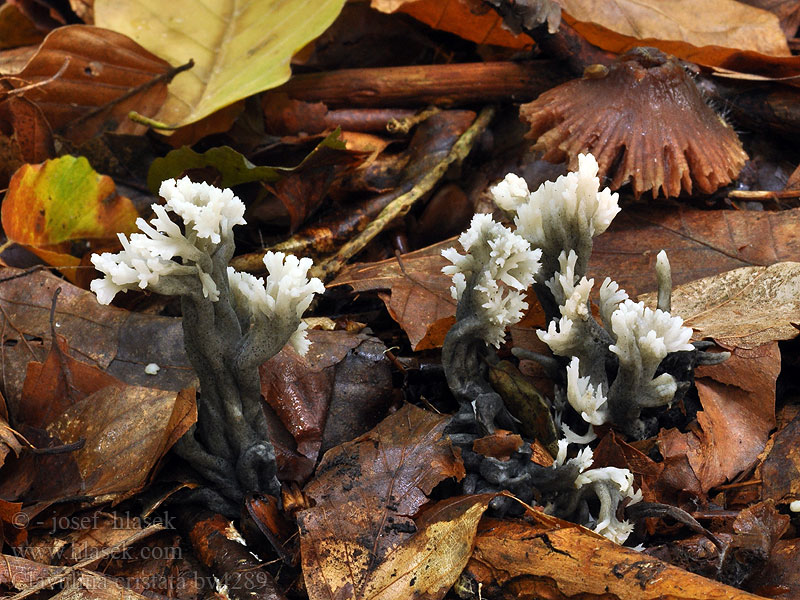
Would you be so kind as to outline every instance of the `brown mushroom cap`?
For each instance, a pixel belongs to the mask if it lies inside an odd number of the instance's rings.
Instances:
[[[709,107],[692,79],[675,58],[653,48],[635,48],[621,57],[603,74],[567,82],[540,95],[536,100],[521,107],[520,118],[530,123],[529,137],[537,140],[533,148],[544,151],[544,160],[559,162],[569,159],[571,170],[577,169],[577,154],[591,152],[599,163],[599,176],[609,176],[611,189],[616,189],[630,180],[636,197],[649,189],[656,198],[661,189],[666,197],[679,196],[682,187],[688,194],[695,188],[706,195],[733,181],[748,158],[735,132]]]

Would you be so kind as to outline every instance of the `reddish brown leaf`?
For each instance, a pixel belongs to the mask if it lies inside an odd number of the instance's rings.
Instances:
[[[800,538],[777,541],[767,563],[747,584],[747,589],[757,594],[778,600],[793,600],[800,596]]]
[[[674,429],[662,430],[658,437],[661,454],[666,458],[686,456],[704,492],[732,478],[752,465],[765,446],[769,433],[775,424],[775,385],[780,369],[780,354],[777,343],[773,342],[754,350],[734,349],[730,358],[719,365],[698,367],[696,383],[703,410],[696,415],[699,428],[684,434]]]
[[[33,44],[38,44],[44,37],[44,33],[37,28],[28,17],[23,14],[15,4],[11,3],[5,3],[0,8],[0,49],[13,48]]]
[[[595,449],[593,466],[598,467],[610,466],[629,469],[634,475],[637,489],[641,489],[645,501],[651,502],[666,500],[659,497],[655,492],[656,483],[664,468],[664,464],[656,462],[617,436],[613,430],[609,430]]]
[[[16,420],[29,426],[43,428],[62,415],[64,411],[74,404],[89,395],[108,386],[124,386],[122,382],[97,368],[72,358],[69,354],[69,349],[66,339],[58,335],[57,344],[53,343],[44,363],[31,361],[28,365],[22,392],[22,400],[16,415]]]
[[[800,224],[800,208],[778,212],[730,211],[704,211],[683,207],[662,208],[641,206],[626,208],[617,216],[608,231],[596,239],[590,265],[590,274],[597,282],[610,275],[633,297],[656,289],[655,270],[655,256],[661,248],[667,251],[672,269],[673,285],[678,285],[744,266],[766,266],[778,262],[796,259],[800,254],[800,242],[795,233]]]
[[[25,93],[25,97],[35,103],[42,111],[53,130],[58,130],[75,141],[82,141],[92,137],[101,130],[113,130],[119,133],[142,133],[147,129],[129,120],[127,115],[132,109],[146,116],[154,116],[166,97],[166,82],[161,82],[117,103],[113,103],[137,86],[142,86],[168,71],[171,66],[125,36],[108,30],[84,25],[71,25],[57,28],[46,37],[37,52],[11,82],[17,87],[27,84],[42,82],[56,75],[68,59],[69,63],[63,73],[52,81]],[[71,123],[100,107],[109,107],[72,128]]]
[[[289,214],[291,223],[290,230],[294,232],[319,208],[335,178],[341,176],[346,169],[359,161],[361,153],[353,151],[342,152],[338,147],[334,148],[326,145],[317,147],[295,171],[282,178],[270,186],[272,192],[281,202]]]
[[[478,439],[473,442],[473,452],[502,460],[508,460],[512,454],[518,450],[523,444],[523,440],[521,436],[504,430],[497,430],[492,434]]]
[[[483,520],[475,542],[475,550],[465,572],[484,586],[498,585],[511,597],[544,598],[602,598],[612,600],[652,600],[670,598],[685,600],[705,600],[711,598],[723,600],[758,600],[755,596],[680,569],[631,549],[622,547],[582,527],[556,519],[537,511],[530,511],[527,516],[534,522]]]
[[[440,346],[449,327],[439,328],[436,336],[429,335],[429,331],[438,321],[454,316],[456,304],[450,293],[451,279],[440,272],[441,268],[449,263],[441,256],[441,250],[453,245],[454,240],[447,241],[396,258],[369,264],[357,264],[347,268],[329,285],[351,285],[356,293],[371,290],[391,290],[384,300],[391,315],[405,329],[414,350]]]
[[[13,97],[8,99],[8,106],[11,117],[11,125],[14,132],[14,137],[20,148],[22,159],[27,163],[40,163],[55,155],[55,150],[50,127],[41,109],[32,102],[24,98],[18,97]]]
[[[53,482],[54,490],[62,497],[80,494],[109,497],[119,501],[139,491],[147,481],[154,467],[174,443],[197,420],[193,388],[180,393],[133,386],[118,387],[110,385],[74,404],[48,426],[48,431],[65,443],[73,443],[85,438],[85,446],[73,454],[82,480]]]
[[[407,570],[409,561],[421,559],[417,547],[409,554],[405,542],[416,528],[412,518],[427,501],[426,495],[441,481],[449,477],[461,478],[464,474],[463,464],[443,432],[449,419],[405,404],[401,410],[384,420],[371,432],[327,452],[317,471],[317,476],[306,488],[306,494],[316,501],[317,505],[298,514],[301,531],[301,547],[306,584],[312,599],[344,594],[348,597],[395,597],[390,575],[382,565],[391,564],[404,579],[413,579]],[[380,596],[381,587],[392,589],[390,596]],[[406,595],[413,580],[404,583]],[[473,518],[476,510],[466,510]]]
[[[50,346],[50,310],[55,289],[62,288],[56,308],[55,329],[69,341],[72,355],[129,384],[157,387],[177,391],[194,384],[196,379],[184,351],[180,319],[131,312],[99,304],[92,293],[76,287],[51,274],[39,271],[24,273],[17,269],[0,269],[0,323],[2,328],[3,388],[12,421],[16,418],[27,366],[30,361],[44,361]],[[152,361],[162,368],[156,376],[147,375],[143,370]]]
[[[471,8],[465,0],[425,0],[421,1],[399,0],[372,0],[372,7],[383,12],[393,12],[397,10],[408,14],[432,27],[453,33],[465,39],[481,44],[487,44],[518,48],[529,48],[532,44],[531,38],[524,34],[514,35],[503,26],[502,19],[496,12],[490,10],[479,13],[469,9]]]
[[[771,498],[777,501],[791,501],[800,499],[800,415],[798,415],[785,427],[775,434],[773,446],[761,467],[762,481],[762,498]]]
[[[323,434],[329,430],[329,407],[334,403],[333,409],[337,414],[331,426],[345,433],[346,437],[326,435],[326,446],[331,447],[331,438],[335,440],[334,445],[360,435],[375,425],[386,411],[391,389],[391,376],[388,363],[383,354],[385,347],[373,338],[362,334],[354,334],[343,331],[325,331],[311,330],[308,335],[312,343],[306,356],[302,357],[288,346],[260,367],[262,394],[295,441],[297,452],[315,463],[323,443]],[[349,382],[363,381],[368,376],[367,384],[354,387]],[[341,399],[345,399],[346,410],[339,409]]]

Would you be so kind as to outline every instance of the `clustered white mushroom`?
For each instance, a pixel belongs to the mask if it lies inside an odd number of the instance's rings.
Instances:
[[[141,232],[119,237],[123,251],[91,256],[92,264],[105,275],[90,284],[101,303],[109,304],[117,293],[140,288],[160,294],[180,296],[183,316],[184,345],[200,382],[197,423],[175,444],[176,452],[188,461],[213,487],[195,489],[193,499],[227,515],[237,515],[246,492],[280,493],[275,457],[261,403],[258,367],[288,343],[303,355],[309,346],[302,316],[316,294],[325,291],[321,280],[307,277],[312,260],[268,251],[263,260],[268,274],[265,280],[227,267],[235,249],[232,227],[244,223],[245,204],[231,192],[185,179],[164,181],[159,190],[166,203],[151,205],[155,215],[149,223],[140,217],[136,222]]]
[[[592,427],[612,422],[634,436],[644,430],[639,417],[642,408],[671,404],[679,385],[670,373],[655,375],[664,358],[670,353],[696,350],[689,342],[692,333],[678,316],[631,301],[615,282],[607,278],[599,289],[602,327],[592,315],[589,298],[594,282],[585,276],[594,236],[605,231],[619,211],[618,195],[600,187],[597,162],[592,155],[579,155],[577,171],[547,182],[531,193],[523,179],[511,173],[490,190],[498,206],[513,216],[516,228],[514,234],[487,215],[475,215],[469,229],[460,238],[464,256],[451,247],[442,254],[453,263],[442,270],[453,277],[453,296],[461,301],[456,319],[463,320],[468,312],[487,321],[485,343],[500,346],[505,326],[520,319],[526,286],[532,284],[549,320],[547,329],[536,332],[555,354],[569,360],[566,370],[566,400],[588,425],[587,433],[579,435],[564,424],[554,467],[569,465],[565,472],[579,473],[574,487],[591,486],[602,504],[594,530],[620,543],[626,539],[633,526],[616,518],[616,508],[623,499],[637,501],[642,495],[633,491],[633,478],[628,470],[608,468],[588,469],[593,457],[587,445],[574,459],[566,459],[568,444],[586,444],[596,437]],[[663,251],[658,259],[659,281],[669,281],[669,266]],[[475,297],[470,312],[462,308],[463,299],[471,290]],[[611,362],[619,365],[610,383],[607,369]],[[525,247],[516,239],[524,238],[534,250]],[[659,302],[667,304],[671,283],[665,285],[667,299]]]
[[[629,505],[641,501],[642,497],[641,490],[633,490],[633,474],[627,469],[608,467],[590,469],[593,462],[593,451],[588,446],[579,450],[575,457],[567,459],[567,449],[570,442],[563,439],[558,442],[558,454],[553,464],[553,468],[564,466],[576,466],[578,474],[573,484],[577,491],[587,486],[592,489],[600,502],[600,508],[596,517],[592,516],[594,531],[619,544],[624,543],[633,530],[633,524],[626,520],[620,521],[617,517],[617,507],[626,498]]]
[[[124,234],[117,234],[124,249],[118,253],[93,254],[91,258],[93,265],[106,276],[92,281],[90,286],[101,304],[109,304],[117,293],[139,288],[167,295],[188,294],[195,290],[195,278],[200,282],[203,297],[213,302],[219,301],[220,291],[212,276],[212,256],[222,241],[232,241],[232,228],[244,223],[245,204],[228,189],[220,189],[205,183],[196,183],[185,177],[179,180],[170,179],[162,182],[159,193],[166,201],[165,205],[153,204],[151,208],[156,216],[148,222],[139,217],[136,223],[142,233],[132,233],[129,240]],[[228,282],[237,305],[248,310],[255,322],[261,317],[274,325],[281,323],[294,323],[289,343],[300,353],[304,355],[308,348],[306,325],[299,320],[316,294],[325,291],[320,279],[306,277],[313,261],[278,252],[266,252],[263,261],[269,275],[266,280],[227,267]],[[181,218],[186,233],[170,219],[169,212]]]
[[[562,251],[566,252],[575,251],[579,260],[578,271],[584,272],[591,249],[591,238],[604,232],[619,211],[618,195],[606,188],[601,191],[598,176],[598,164],[591,154],[578,156],[579,170],[558,178],[555,182],[545,181],[535,192],[530,192],[524,179],[512,174],[507,175],[503,181],[489,189],[499,207],[515,215],[514,220],[517,234],[527,239],[533,248],[542,248],[544,268],[538,281],[546,281],[555,270],[554,261],[558,260]]]
[[[525,293],[540,268],[541,249],[531,250],[530,243],[495,221],[488,214],[475,214],[469,228],[460,236],[459,242],[466,254],[461,254],[454,248],[448,248],[441,253],[454,264],[442,268],[444,272],[453,277],[452,296],[459,301],[469,288],[472,307],[486,324],[484,339],[487,344],[499,347],[503,341],[506,327],[519,321],[528,305],[525,301]]]

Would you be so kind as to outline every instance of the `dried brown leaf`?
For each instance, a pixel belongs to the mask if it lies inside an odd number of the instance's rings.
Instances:
[[[0,326],[2,330],[2,381],[10,416],[16,418],[27,366],[30,361],[44,361],[50,346],[50,310],[55,289],[61,288],[55,315],[55,325],[59,334],[69,341],[72,356],[91,364],[129,384],[156,387],[176,391],[193,385],[196,379],[183,349],[183,337],[180,319],[131,312],[99,304],[93,294],[43,271],[24,272],[14,269],[0,269]],[[144,367],[153,361],[162,368],[156,376],[145,374]]]
[[[789,56],[790,52],[777,18],[769,12],[748,6],[733,0],[713,0],[700,3],[690,0],[672,0],[667,11],[659,0],[616,0],[612,5],[594,0],[560,0],[561,7],[579,22],[598,24],[620,34],[642,40],[651,38],[686,42],[695,46],[713,45],[755,51],[777,56]]]
[[[441,528],[457,527],[459,519],[450,514],[444,524],[434,519],[431,530],[418,538],[425,541],[418,547],[410,534],[418,529],[412,518],[427,501],[426,495],[441,481],[449,477],[463,478],[464,469],[457,452],[443,434],[448,418],[407,405],[366,434],[327,452],[317,471],[317,476],[305,489],[306,494],[316,501],[316,506],[299,513],[303,568],[310,597],[388,598],[410,593],[408,588],[417,584],[408,569],[408,560],[434,560],[435,539],[441,541]],[[491,497],[480,500],[480,511],[472,504],[463,512],[476,522]],[[459,572],[450,564],[446,576],[441,574],[441,582],[452,575],[451,586]],[[420,581],[431,593],[437,583],[421,577]],[[404,582],[401,587],[391,582],[393,571]],[[465,543],[462,536],[455,536],[456,546]],[[449,506],[465,506],[454,501]],[[419,554],[427,546],[427,553]]]
[[[33,44],[37,44],[43,39],[44,35],[40,30],[36,28],[29,18],[24,15],[14,3],[5,3],[0,8],[0,49],[13,48]]]
[[[798,330],[794,323],[800,323],[800,262],[782,262],[766,267],[744,267],[682,285],[672,292],[672,313],[682,316],[686,325],[694,329],[694,339],[711,338],[723,347],[753,349],[773,341],[792,339],[797,336]],[[651,305],[655,306],[655,298],[652,293],[639,298]]]
[[[784,428],[775,434],[773,446],[761,467],[762,482],[762,498],[771,498],[777,501],[791,501],[800,499],[800,415],[798,415]]]
[[[124,35],[104,29],[82,25],[70,25],[56,29],[47,36],[35,54],[11,82],[16,87],[45,81],[55,76],[68,61],[64,72],[50,82],[24,93],[26,97],[40,108],[52,128],[61,131],[75,141],[87,140],[102,130],[113,130],[119,133],[143,133],[147,129],[128,120],[128,114],[132,109],[146,116],[154,116],[166,98],[166,81],[161,82],[117,103],[113,103],[134,88],[144,85],[170,69],[170,65],[146,50]],[[84,116],[93,109],[106,106],[105,110],[74,127],[70,123]]]
[[[74,443],[83,438],[86,444],[72,455],[77,463],[80,481],[53,482],[53,490],[60,498],[74,495],[103,496],[119,501],[136,493],[145,485],[154,467],[177,440],[197,420],[193,389],[178,393],[134,386],[108,386],[74,404],[48,426],[48,431],[66,443]]]
[[[722,600],[757,600],[756,596],[685,571],[631,549],[620,546],[582,527],[550,517],[537,511],[530,511],[528,516],[534,522],[483,520],[476,539],[473,557],[468,564],[466,572],[484,586],[499,585],[511,597],[546,598],[602,598],[612,600],[652,600],[670,598],[685,600],[704,600],[711,598]]]
[[[776,15],[779,19],[783,30],[788,39],[793,37],[800,25],[800,4],[795,0],[738,0],[742,3],[768,11]]]
[[[391,290],[391,294],[386,296],[387,308],[394,319],[398,321],[406,332],[415,351],[441,345],[450,323],[434,336],[428,335],[437,322],[454,316],[456,304],[450,292],[451,281],[440,269],[448,263],[441,255],[441,250],[454,245],[454,240],[447,240],[440,243],[396,258],[374,263],[355,264],[344,269],[329,286],[351,285],[356,293],[371,290]]]
[[[697,367],[696,372],[696,384],[703,408],[697,415],[698,428],[682,433],[675,429],[662,430],[658,437],[661,454],[666,458],[686,456],[704,492],[732,478],[752,465],[764,448],[770,432],[775,427],[775,387],[780,368],[780,352],[776,341],[753,350],[735,348],[728,360],[718,365]]]
[[[95,367],[74,359],[70,356],[67,340],[57,335],[57,344],[52,344],[45,361],[41,362],[32,361],[28,364],[25,382],[23,386],[21,403],[16,414],[16,421],[32,427],[45,427],[62,415],[65,410],[88,395],[109,386],[124,386],[122,382]]]
[[[12,451],[17,458],[23,448],[19,433],[12,429],[8,423],[6,418],[0,415],[0,468],[4,464],[6,456]]]
[[[441,501],[426,511],[410,529],[416,533],[403,540],[397,541],[381,560],[370,560],[370,547],[334,539],[317,539],[313,541],[301,537],[304,573],[310,600],[334,597],[370,600],[404,600],[410,598],[433,600],[443,598],[461,573],[470,557],[478,524],[493,495],[484,495],[456,497]],[[323,526],[335,532],[335,523],[327,522]],[[309,518],[304,525],[313,527],[319,524]]]
[[[384,354],[385,346],[376,339],[363,334],[355,334],[344,331],[325,331],[311,330],[308,335],[312,346],[303,358],[288,346],[260,367],[262,394],[293,439],[296,446],[277,449],[279,454],[296,452],[315,464],[320,452],[340,443],[354,438],[372,428],[386,412],[391,394],[391,372]],[[308,475],[283,473],[289,479],[302,482]],[[276,445],[284,446],[279,440]]]

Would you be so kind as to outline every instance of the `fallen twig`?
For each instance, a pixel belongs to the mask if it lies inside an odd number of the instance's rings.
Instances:
[[[480,135],[489,124],[495,112],[494,107],[485,107],[479,114],[473,123],[454,145],[446,157],[433,168],[408,192],[398,197],[385,207],[377,217],[355,238],[342,246],[336,255],[314,266],[310,273],[324,280],[329,280],[344,266],[346,262],[361,250],[394,220],[405,215],[417,200],[427,194],[444,175],[454,162],[463,160],[469,153]]]

